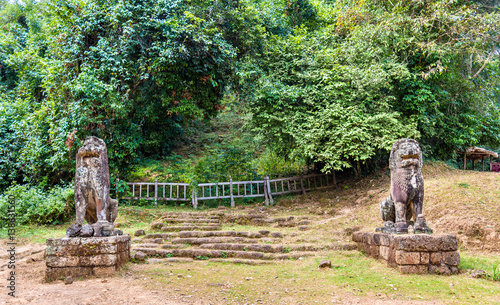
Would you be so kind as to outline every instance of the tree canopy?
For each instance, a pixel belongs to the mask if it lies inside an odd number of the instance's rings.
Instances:
[[[12,175],[6,181],[24,176],[38,182],[44,177],[56,182],[71,172],[73,152],[87,135],[96,135],[106,140],[111,161],[117,166],[125,166],[141,155],[163,155],[170,151],[188,119],[211,117],[216,113],[237,49],[226,40],[216,21],[218,16],[197,16],[190,12],[199,9],[190,1],[136,1],[130,0],[102,1],[44,1],[13,5],[3,1],[0,49],[0,88],[1,100],[0,127],[3,155],[1,175]]]
[[[288,36],[273,34],[266,43],[264,51],[257,56],[249,56],[241,72],[248,99],[251,104],[255,129],[264,136],[275,149],[286,156],[305,156],[316,162],[325,163],[325,170],[352,167],[354,162],[372,158],[380,149],[387,150],[396,139],[405,136],[415,137],[420,140],[428,157],[450,158],[458,148],[480,143],[498,145],[500,139],[498,58],[492,56],[500,47],[499,25],[500,21],[498,11],[489,12],[468,1],[387,1],[361,0],[357,1],[314,2],[317,12],[313,27],[311,21],[296,25]]]
[[[287,0],[113,0],[109,1],[67,0],[28,0],[16,3],[0,0],[0,189],[14,182],[50,185],[72,180],[75,151],[87,135],[99,136],[107,142],[111,167],[124,171],[140,157],[168,155],[190,121],[206,119],[217,115],[225,92],[233,93],[251,116],[250,125],[256,137],[261,137],[276,154],[289,158],[304,158],[323,164],[325,171],[353,167],[388,149],[399,137],[415,137],[420,141],[427,156],[449,159],[457,149],[478,144],[498,146],[500,142],[500,58],[499,9],[485,1],[446,0],[359,0],[355,1]]]

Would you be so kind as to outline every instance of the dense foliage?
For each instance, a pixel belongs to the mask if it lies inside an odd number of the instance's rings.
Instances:
[[[15,199],[15,213],[16,224],[20,225],[25,224],[59,224],[75,216],[74,205],[74,193],[72,185],[52,188],[49,192],[39,188],[26,185],[15,185],[8,188],[3,195],[0,195],[0,228],[7,227],[8,220],[7,215],[7,211],[9,208],[9,202],[8,197],[12,195]]]
[[[316,3],[318,14],[315,18],[316,27],[298,23],[290,35],[273,35],[266,44],[263,52],[257,56],[248,57],[240,72],[253,115],[253,124],[273,148],[282,155],[306,157],[315,162],[324,164],[324,170],[353,167],[359,176],[359,163],[375,156],[379,151],[389,149],[395,139],[405,136],[416,137],[421,141],[427,157],[448,158],[459,149],[477,144],[498,146],[500,139],[499,60],[491,55],[500,49],[499,16],[497,11],[489,12],[467,1],[361,1],[337,1],[331,4]]]
[[[87,135],[98,135],[107,142],[112,167],[124,169],[139,156],[162,155],[169,153],[182,131],[183,125],[189,119],[210,117],[216,113],[236,49],[226,41],[216,22],[217,15],[202,19],[189,11],[197,9],[196,4],[189,1],[135,1],[131,0],[101,1],[75,1],[62,2],[51,1],[29,2],[24,5],[3,3],[0,49],[0,95],[0,127],[3,155],[1,165],[2,183],[29,177],[28,182],[39,183],[49,179],[48,183],[57,183],[61,180],[68,180],[74,166],[73,159],[76,149]]]
[[[107,142],[112,175],[122,177],[130,172],[130,166],[142,158],[165,158],[180,140],[192,120],[200,121],[213,117],[223,108],[221,100],[228,91],[238,100],[240,109],[251,117],[249,126],[257,140],[265,142],[271,150],[263,155],[281,159],[277,163],[265,158],[258,166],[248,160],[260,155],[247,144],[221,147],[197,161],[192,180],[222,180],[227,174],[249,178],[275,171],[277,164],[289,157],[322,165],[324,171],[352,167],[360,175],[360,165],[388,150],[395,139],[406,136],[419,138],[427,157],[448,158],[458,149],[480,144],[498,147],[500,143],[499,10],[483,1],[449,0],[359,0],[355,1],[287,0],[122,0],[14,1],[0,0],[0,189],[5,190],[12,182],[29,183],[41,189],[73,180],[75,151],[89,135],[99,136]]]
[[[257,174],[252,169],[253,151],[236,146],[230,146],[228,147],[220,148],[211,153],[206,153],[208,154],[199,160],[194,169],[194,177],[200,182],[220,182],[227,181],[229,177],[233,177],[238,181],[253,180],[257,178]]]

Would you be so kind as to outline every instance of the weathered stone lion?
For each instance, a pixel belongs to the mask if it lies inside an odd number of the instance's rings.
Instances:
[[[115,234],[113,224],[117,216],[117,210],[118,204],[117,200],[109,198],[110,186],[107,152],[107,148],[105,142],[101,139],[92,136],[86,138],[84,144],[78,151],[76,158],[75,191],[76,223],[67,230],[67,236],[107,236]],[[84,218],[88,223],[90,225],[84,225]]]
[[[395,142],[392,148],[389,161],[391,172],[391,185],[389,197],[380,203],[380,210],[382,218],[385,222],[384,227],[376,229],[378,231],[401,234],[408,233],[408,227],[412,225],[415,233],[432,233],[432,230],[427,226],[424,215],[422,213],[424,194],[424,183],[421,168],[423,164],[422,157],[422,152],[417,141],[413,139],[404,138]]]

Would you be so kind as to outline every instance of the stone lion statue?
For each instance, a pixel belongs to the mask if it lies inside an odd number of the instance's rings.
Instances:
[[[78,151],[76,157],[75,192],[76,223],[67,230],[67,235],[72,237],[77,236],[105,236],[114,235],[114,230],[113,223],[117,216],[117,210],[118,204],[117,200],[109,198],[110,186],[107,152],[107,148],[105,142],[101,139],[92,136],[86,138],[84,144]],[[84,226],[84,219],[88,224]]]
[[[432,230],[428,227],[424,216],[422,212],[424,195],[424,183],[421,168],[423,164],[422,157],[422,152],[418,142],[413,139],[406,138],[396,141],[393,145],[390,155],[389,164],[391,172],[391,184],[389,197],[380,203],[380,211],[382,218],[385,222],[384,227],[376,229],[377,231],[402,234],[407,233],[409,226],[413,226],[414,233],[432,233]]]

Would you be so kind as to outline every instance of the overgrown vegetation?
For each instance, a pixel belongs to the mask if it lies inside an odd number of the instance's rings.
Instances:
[[[196,118],[212,117],[217,111],[232,61],[238,50],[227,41],[217,23],[219,17],[225,15],[225,10],[215,10],[213,15],[194,15],[200,8],[190,1],[117,1],[70,1],[62,3],[54,1],[30,1],[12,4],[2,0],[0,16],[2,22],[0,48],[0,78],[2,150],[2,183],[4,187],[12,181],[38,183],[46,179],[52,184],[71,179],[74,166],[74,153],[87,135],[102,137],[107,143],[112,173],[125,172],[138,157],[167,155],[178,140],[187,121]]]
[[[448,159],[465,147],[481,144],[495,149],[500,144],[500,87],[498,50],[500,46],[498,6],[472,1],[392,1],[250,0],[100,1],[74,0],[63,2],[49,0],[16,2],[0,0],[0,190],[4,191],[14,183],[29,185],[45,191],[72,181],[74,174],[74,156],[85,137],[95,134],[107,142],[112,180],[150,179],[148,172],[166,181],[217,182],[231,178],[241,180],[270,176],[292,175],[305,169],[329,171],[351,169],[358,178],[368,167],[377,168],[393,141],[401,137],[415,137],[420,141],[427,158]]]
[[[298,24],[289,35],[271,35],[265,45],[265,51],[258,55],[249,56],[242,66],[243,86],[250,102],[253,114],[252,121],[257,130],[265,136],[270,146],[283,155],[304,157],[323,164],[325,170],[353,167],[356,171],[356,162],[364,162],[378,154],[380,150],[388,150],[395,139],[405,136],[419,138],[428,157],[449,158],[460,148],[472,145],[493,143],[498,147],[499,133],[498,65],[491,62],[492,54],[499,46],[498,30],[492,25],[500,21],[498,13],[478,13],[474,4],[466,1],[336,1],[332,4],[316,3],[319,13],[315,16],[316,26]]]
[[[7,211],[9,206],[8,196],[13,196],[15,199],[15,214],[16,224],[20,225],[27,224],[50,224],[54,225],[62,223],[74,215],[74,191],[72,185],[60,187],[55,187],[48,191],[35,187],[30,187],[27,185],[14,185],[6,190],[4,194],[0,196],[0,228],[6,227],[8,219]]]

